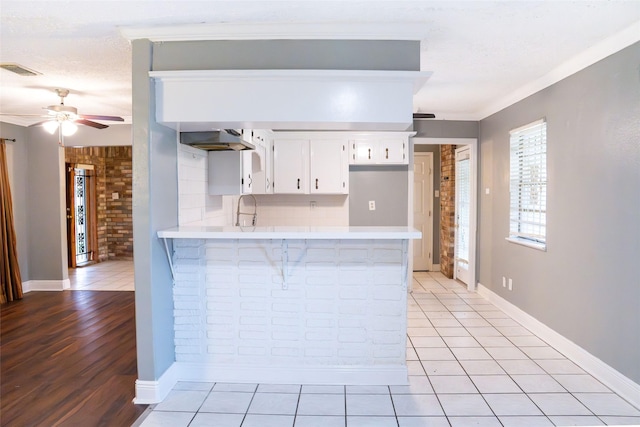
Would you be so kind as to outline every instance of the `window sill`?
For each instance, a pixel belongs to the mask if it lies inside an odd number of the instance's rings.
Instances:
[[[534,242],[529,240],[511,237],[504,238],[509,242],[528,247],[545,252],[546,252],[546,243],[542,243]]]

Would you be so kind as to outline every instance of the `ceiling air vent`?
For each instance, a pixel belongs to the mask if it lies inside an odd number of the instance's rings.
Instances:
[[[27,68],[16,63],[0,63],[0,68],[7,70],[22,76],[34,76],[41,75],[41,73]]]

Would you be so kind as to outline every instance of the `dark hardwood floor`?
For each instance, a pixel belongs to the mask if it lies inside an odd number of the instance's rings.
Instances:
[[[142,413],[147,405],[133,405],[135,380],[137,376],[134,310],[134,292],[63,291],[59,292],[33,292],[25,294],[24,300],[3,304],[0,309],[0,425],[25,427],[80,426],[130,426]]]

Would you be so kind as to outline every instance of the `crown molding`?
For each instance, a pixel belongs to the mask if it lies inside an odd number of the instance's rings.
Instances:
[[[427,28],[424,23],[390,23],[386,22],[354,23],[341,22],[333,23],[294,23],[288,22],[272,23],[257,23],[232,23],[198,24],[171,26],[137,27],[121,27],[120,32],[127,40],[147,39],[153,42],[172,41],[217,40],[407,40],[420,41],[426,39]]]

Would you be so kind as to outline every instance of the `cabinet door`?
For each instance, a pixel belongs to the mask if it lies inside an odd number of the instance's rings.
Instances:
[[[346,157],[347,153],[347,141],[337,140],[321,140],[315,139],[310,141],[310,173],[309,192],[312,194],[344,194],[348,193],[348,188],[346,179],[348,172],[348,165]]]
[[[241,150],[242,166],[242,194],[249,194],[253,192],[254,184],[253,180],[254,178],[254,163],[259,167],[259,159],[256,152],[253,150]]]
[[[370,139],[358,139],[350,141],[350,164],[376,164],[376,149],[377,147],[375,141]]]
[[[254,169],[254,178],[253,176],[254,185],[253,194],[272,194],[273,192],[272,184],[273,178],[272,168],[273,148],[272,139],[266,131],[258,130],[254,130],[253,137],[253,142],[256,147],[260,162],[260,169]]]
[[[393,139],[380,139],[378,142],[378,163],[407,164],[406,148],[406,143],[404,139],[400,138],[395,138]]]
[[[273,153],[273,189],[274,193],[285,194],[305,194],[309,192],[308,183],[309,174],[308,159],[309,141],[298,139],[275,139],[273,143],[274,148]]]

